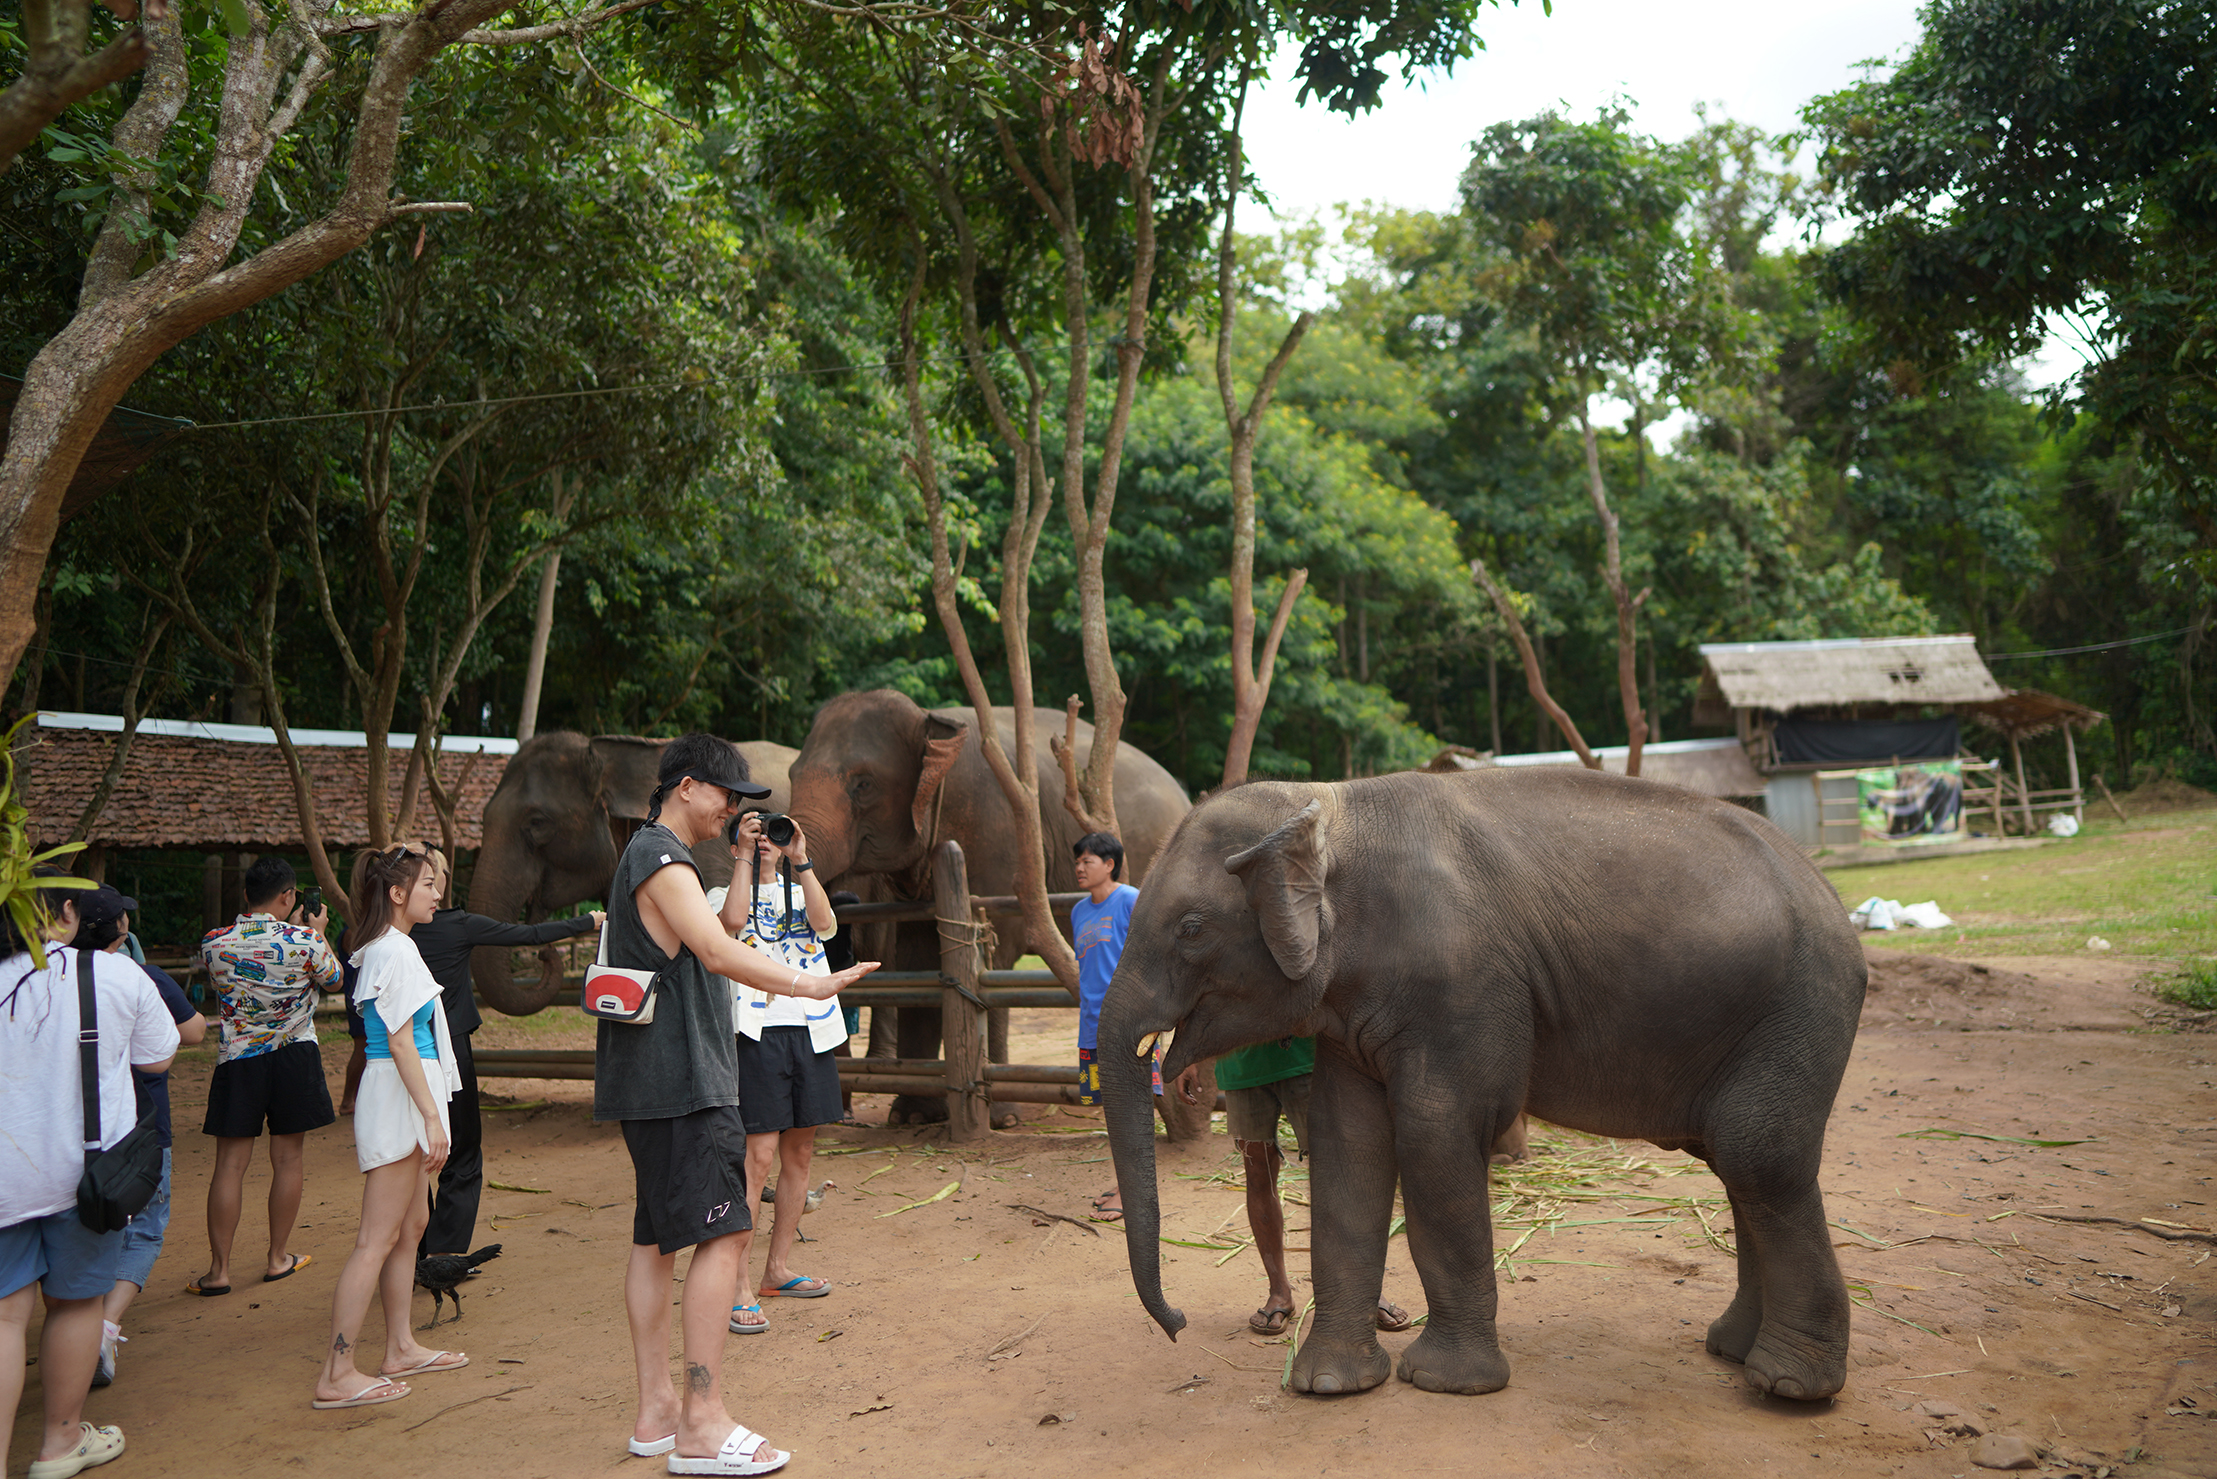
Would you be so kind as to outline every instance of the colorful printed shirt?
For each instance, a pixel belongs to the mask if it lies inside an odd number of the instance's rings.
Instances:
[[[200,948],[218,999],[221,1036],[219,1063],[263,1055],[295,1042],[316,1042],[312,1018],[318,990],[337,991],[341,981],[340,963],[326,941],[313,931],[260,913],[239,916],[231,927],[209,932]]]

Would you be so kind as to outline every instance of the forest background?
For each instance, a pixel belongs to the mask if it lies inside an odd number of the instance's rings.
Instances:
[[[36,627],[8,706],[486,735],[518,732],[548,556],[558,559],[535,727],[662,735],[697,729],[797,744],[830,694],[889,685],[933,706],[967,701],[934,604],[928,502],[940,498],[946,569],[984,684],[1006,703],[1009,593],[1030,594],[1030,696],[1053,709],[1088,684],[1082,517],[1039,516],[1077,477],[1083,507],[1114,491],[1097,597],[1132,740],[1201,792],[1222,776],[1234,713],[1232,417],[1297,327],[1253,452],[1255,601],[1265,625],[1291,571],[1305,571],[1254,742],[1253,774],[1326,779],[1408,767],[1449,743],[1509,751],[1561,748],[1468,564],[1482,558],[1528,628],[1548,686],[1594,745],[1625,742],[1617,628],[1588,478],[1598,472],[1620,524],[1649,740],[1689,738],[1700,642],[1972,632],[2004,685],[2045,688],[2107,711],[2094,762],[2118,788],[2160,774],[2217,783],[2209,629],[2217,601],[2217,29],[2208,6],[1935,0],[1913,53],[1808,106],[1798,138],[1703,115],[1677,139],[1640,133],[1624,109],[1475,126],[1459,210],[1265,220],[1236,150],[1245,85],[1278,48],[1299,43],[1314,106],[1366,107],[1388,67],[1451,64],[1484,28],[1473,3],[1238,11],[986,6],[929,25],[802,4],[710,18],[673,2],[536,42],[442,53],[411,93],[392,187],[410,200],[472,204],[392,223],[319,272],[184,339],[129,388],[129,407],[192,422],[126,482],[63,522],[36,589]],[[151,158],[116,142],[144,83],[136,77],[72,105],[0,179],[0,370],[18,374],[69,322],[123,211],[145,275],[208,205],[218,78],[262,11],[253,0],[181,1],[182,65],[203,79]],[[301,230],[342,186],[368,54],[339,40],[324,95],[282,138],[246,212],[237,258]],[[2081,328],[2088,370],[2040,395],[2015,370],[2057,313]],[[1010,517],[1029,497],[1036,560],[1010,585]],[[21,23],[0,15],[0,57],[25,55]],[[1227,231],[1235,193],[1264,232]]]

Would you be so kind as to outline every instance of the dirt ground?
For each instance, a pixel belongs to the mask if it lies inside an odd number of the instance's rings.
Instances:
[[[2217,1037],[2161,1030],[2131,960],[2015,958],[1987,963],[1877,954],[1870,1010],[1834,1115],[1824,1182],[1842,1264],[1858,1298],[1849,1386],[1837,1400],[1805,1405],[1756,1397],[1701,1341],[1733,1287],[1721,1188],[1685,1156],[1541,1130],[1538,1158],[1496,1183],[1523,1221],[1503,1220],[1502,1340],[1515,1372],[1508,1390],[1478,1399],[1423,1394],[1398,1382],[1353,1398],[1301,1398],[1279,1390],[1286,1346],[1254,1338],[1244,1323],[1263,1295],[1227,1137],[1160,1155],[1166,1235],[1209,1247],[1168,1246],[1165,1283],[1192,1323],[1175,1345],[1156,1331],[1131,1293],[1121,1232],[1040,1220],[1012,1203],[1079,1218],[1113,1178],[1095,1112],[1027,1106],[1024,1125],[955,1154],[925,1130],[827,1129],[817,1166],[836,1186],[808,1221],[798,1266],[836,1282],[828,1299],[767,1301],[771,1330],[728,1342],[738,1415],[796,1453],[793,1475],[1488,1473],[1512,1475],[1973,1474],[1971,1425],[2032,1440],[2048,1474],[2217,1475],[2217,1244],[2040,1215],[2143,1217],[2204,1230],[2217,1221]],[[661,1463],[624,1458],[633,1392],[619,1287],[630,1218],[629,1167],[616,1130],[588,1122],[585,1084],[492,1082],[515,1106],[488,1115],[489,1177],[511,1190],[488,1191],[480,1240],[503,1245],[438,1341],[470,1352],[466,1371],[420,1378],[404,1402],[329,1415],[307,1407],[335,1274],[357,1224],[359,1185],[345,1122],[310,1138],[307,1202],[293,1247],[318,1258],[299,1278],[206,1301],[180,1292],[197,1269],[211,1143],[196,1132],[208,1073],[203,1060],[177,1072],[177,1216],[153,1286],[134,1308],[117,1384],[90,1397],[87,1417],[124,1426],[131,1448],[108,1472],[200,1476],[349,1471],[422,1477],[660,1473]],[[1072,1013],[1019,1013],[1013,1058],[1069,1061]],[[1387,1293],[1417,1312],[1424,1296],[1399,1238],[1390,1254]],[[29,1458],[39,1397],[35,1367],[15,1427],[15,1473]],[[240,1261],[260,1257],[260,1161],[250,1178]],[[861,1099],[864,1119],[883,1119],[885,1099]],[[1297,1248],[1308,1213],[1288,1206]]]

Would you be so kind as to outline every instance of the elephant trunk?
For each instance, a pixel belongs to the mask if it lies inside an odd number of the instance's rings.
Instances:
[[[481,947],[472,952],[471,971],[475,990],[488,1006],[510,1016],[530,1016],[552,1004],[563,985],[560,953],[550,947],[541,951],[541,977],[536,985],[519,985],[511,963],[511,951],[504,947]],[[526,901],[528,891],[495,877],[489,877],[482,859],[474,876],[467,904],[468,910],[503,922],[515,920]]]
[[[1100,1066],[1110,1147],[1122,1203],[1129,1264],[1134,1286],[1147,1311],[1173,1340],[1187,1322],[1182,1311],[1167,1304],[1162,1291],[1159,1232],[1160,1212],[1155,1156],[1152,1052],[1139,1048],[1143,1035],[1151,1031],[1136,1012],[1124,1009],[1116,988],[1125,974],[1120,971],[1106,1001],[1097,1037],[1097,1060]]]
[[[837,776],[816,772],[790,773],[791,800],[789,813],[806,834],[810,858],[820,878],[829,881],[841,878],[854,863],[856,848],[851,810]]]

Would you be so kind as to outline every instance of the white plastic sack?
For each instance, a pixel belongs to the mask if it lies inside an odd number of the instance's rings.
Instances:
[[[2046,830],[2058,838],[2069,838],[2078,835],[2080,824],[2075,817],[2065,814],[2057,814],[2048,821]]]
[[[1851,922],[1862,930],[1892,930],[1900,927],[1941,928],[1953,924],[1952,919],[1941,911],[1934,900],[1906,906],[1897,901],[1872,896],[1850,913]]]

